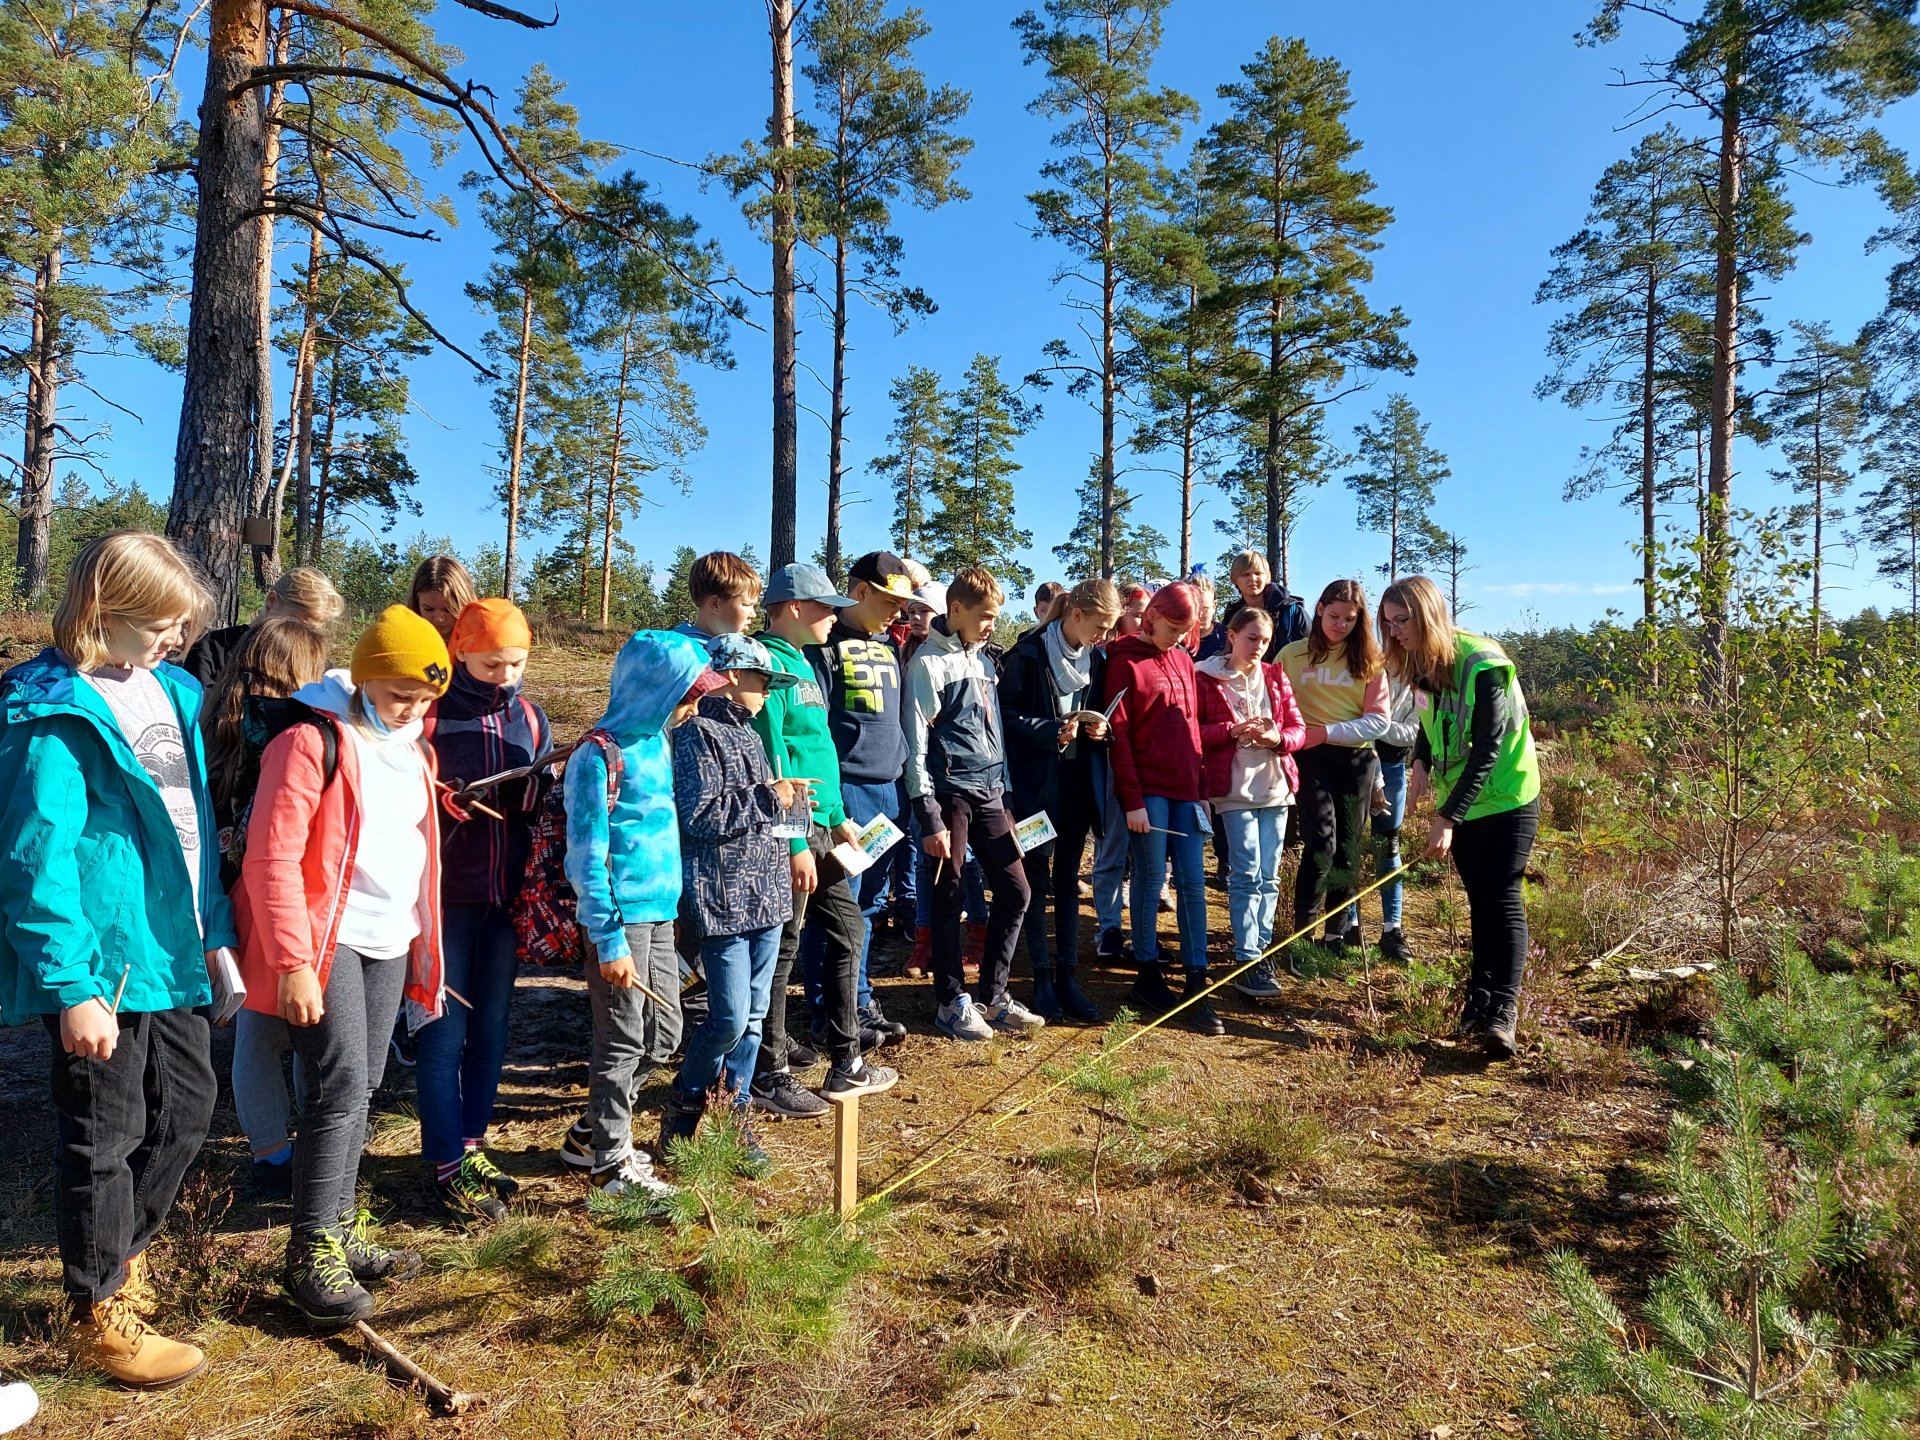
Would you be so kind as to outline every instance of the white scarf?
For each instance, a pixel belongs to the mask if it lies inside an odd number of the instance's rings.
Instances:
[[[1048,624],[1042,632],[1042,640],[1048,657],[1053,685],[1063,699],[1085,691],[1091,684],[1092,646],[1083,646],[1076,649],[1069,646],[1065,638],[1062,621],[1057,620]]]

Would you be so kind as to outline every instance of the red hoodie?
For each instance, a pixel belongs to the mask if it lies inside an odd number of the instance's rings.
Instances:
[[[1192,657],[1181,645],[1162,652],[1142,635],[1131,635],[1113,641],[1108,649],[1103,701],[1109,704],[1123,689],[1127,692],[1112,715],[1113,738],[1110,749],[1116,793],[1125,811],[1142,809],[1147,794],[1182,803],[1204,801],[1199,695]]]

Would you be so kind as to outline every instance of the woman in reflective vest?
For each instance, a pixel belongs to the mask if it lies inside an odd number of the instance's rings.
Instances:
[[[1403,579],[1386,589],[1380,607],[1389,671],[1414,688],[1420,725],[1408,804],[1416,804],[1430,789],[1436,804],[1424,854],[1433,860],[1451,854],[1469,901],[1472,963],[1468,994],[1456,1033],[1476,1038],[1492,1058],[1509,1059],[1515,1051],[1518,1001],[1529,944],[1521,881],[1538,829],[1539,770],[1526,704],[1513,663],[1496,642],[1455,628],[1440,590],[1426,576]]]

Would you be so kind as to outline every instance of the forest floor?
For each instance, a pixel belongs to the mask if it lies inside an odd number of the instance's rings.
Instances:
[[[982,1140],[904,1188],[866,1231],[880,1264],[854,1287],[838,1338],[783,1359],[689,1332],[672,1315],[594,1321],[583,1296],[617,1237],[594,1224],[555,1147],[585,1097],[585,987],[567,975],[523,974],[491,1152],[522,1184],[518,1209],[540,1221],[541,1244],[513,1253],[436,1220],[417,1159],[411,1073],[390,1068],[363,1174],[387,1237],[427,1253],[427,1273],[380,1296],[375,1325],[444,1380],[488,1402],[464,1418],[440,1420],[366,1364],[354,1343],[308,1336],[275,1291],[287,1212],[246,1198],[245,1146],[224,1093],[202,1176],[192,1179],[155,1267],[178,1280],[166,1324],[209,1350],[210,1371],[176,1391],[132,1396],[68,1368],[51,1209],[44,1031],[35,1026],[0,1032],[0,1366],[42,1388],[46,1410],[33,1435],[170,1437],[451,1436],[926,1437],[1386,1437],[1521,1434],[1513,1406],[1548,1358],[1546,1255],[1569,1247],[1610,1286],[1631,1292],[1659,1245],[1658,1159],[1665,1149],[1665,1095],[1627,1050],[1623,993],[1555,957],[1535,964],[1521,1057],[1493,1067],[1450,1042],[1444,956],[1459,942],[1459,896],[1443,878],[1409,887],[1409,934],[1428,963],[1410,971],[1380,964],[1288,987],[1282,1003],[1257,1010],[1223,993],[1224,1039],[1157,1029],[1124,1052],[1123,1071],[1164,1066],[1137,1130],[1070,1090],[987,1136],[985,1119],[1097,1046],[1099,1028],[1058,1027],[976,1048],[934,1038],[927,981],[880,980],[888,1011],[913,1031],[888,1057],[903,1082],[863,1106],[861,1180],[870,1191],[965,1133]],[[776,1169],[750,1188],[767,1216],[831,1205],[831,1125],[765,1126]],[[606,654],[544,652],[530,684],[564,735],[592,720],[605,689]],[[1088,965],[1089,990],[1109,1014],[1121,1003],[1128,976]],[[1209,895],[1215,969],[1229,952],[1223,894]],[[649,1144],[665,1073],[652,1077],[638,1138]],[[879,953],[897,969],[903,943],[889,934]],[[230,1031],[215,1039],[223,1079]]]

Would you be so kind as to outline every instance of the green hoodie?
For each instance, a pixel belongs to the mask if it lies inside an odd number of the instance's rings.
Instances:
[[[813,781],[813,821],[830,829],[847,819],[841,789],[838,752],[831,732],[823,679],[807,655],[769,631],[755,637],[766,646],[779,670],[799,677],[797,685],[771,692],[753,725],[766,747],[776,778],[805,778]],[[808,848],[805,839],[790,840],[790,852],[799,854]]]

